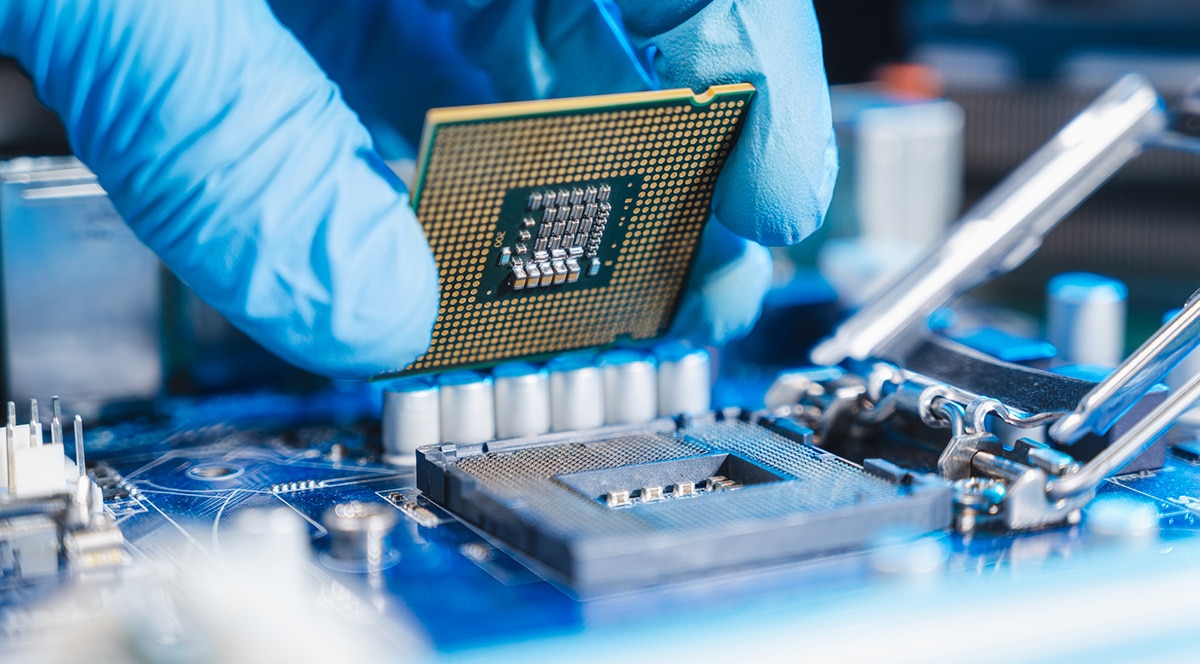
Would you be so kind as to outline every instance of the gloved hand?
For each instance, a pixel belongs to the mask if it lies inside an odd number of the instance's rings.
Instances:
[[[184,281],[251,336],[292,363],[328,375],[363,376],[402,366],[424,349],[437,308],[436,273],[427,246],[408,205],[406,191],[376,156],[375,145],[392,157],[411,155],[426,107],[643,89],[655,83],[651,68],[634,66],[647,43],[660,47],[651,62],[665,86],[689,85],[700,90],[713,83],[749,80],[759,87],[746,130],[718,185],[717,211],[742,235],[772,243],[798,240],[818,225],[833,180],[833,151],[819,47],[811,11],[780,0],[778,9],[746,11],[726,0],[647,13],[633,6],[625,21],[634,42],[617,26],[613,7],[570,0],[438,1],[432,9],[416,1],[366,0],[350,3],[277,0],[273,9],[320,63],[320,68],[257,0],[188,0],[154,4],[133,0],[0,0],[0,50],[16,55],[33,76],[42,99],[63,117],[77,154],[94,169],[124,218]],[[690,336],[713,341],[748,328],[769,282],[769,256],[758,246],[710,227],[679,321]],[[338,82],[377,140],[373,142],[321,69]]]
[[[743,132],[717,183],[713,204],[716,217],[739,235],[769,245],[795,244],[819,228],[831,196],[838,167],[818,28],[811,4],[794,0],[686,0],[650,2],[646,0],[617,0],[624,12],[624,23],[636,46],[654,46],[653,66],[663,87],[689,87],[700,90],[717,83],[750,82],[757,88]]]
[[[713,199],[717,217],[737,234],[709,227],[671,333],[701,343],[720,343],[747,334],[756,320],[772,277],[771,256],[759,243],[776,245],[797,243],[819,227],[832,194],[837,162],[818,30],[811,5],[790,0],[741,4],[730,0],[620,0],[621,8],[606,0],[429,0],[440,13],[429,14],[422,4],[392,0],[361,0],[347,7],[310,0],[270,0],[278,17],[302,40],[364,118],[388,159],[411,157],[423,125],[424,110],[404,101],[416,97],[432,107],[681,87],[702,91],[715,84],[751,81],[757,89],[743,133],[722,174]],[[432,55],[424,67],[398,71],[394,63],[413,59],[423,53]]]
[[[262,0],[0,0],[0,51],[14,55],[31,75],[41,99],[63,119],[77,156],[92,168],[130,228],[195,292],[264,346],[296,365],[328,375],[362,377],[403,365],[426,348],[438,306],[436,269],[424,235],[409,206],[404,187],[374,151],[370,135],[299,42],[279,24]]]

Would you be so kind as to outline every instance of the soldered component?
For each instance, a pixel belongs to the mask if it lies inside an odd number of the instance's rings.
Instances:
[[[605,422],[611,425],[645,423],[658,416],[657,401],[657,375],[653,360],[645,355],[633,351],[620,350],[607,353],[600,361],[604,369],[605,389]]]
[[[604,425],[605,411],[605,392],[603,371],[586,357],[579,355],[569,355],[552,360],[547,366],[550,378],[552,430],[558,432],[592,429]]]
[[[487,545],[481,542],[469,542],[460,546],[459,550],[462,555],[468,559],[476,563],[485,563],[494,559],[496,552],[495,548]]]
[[[493,383],[490,377],[470,370],[443,374],[438,380],[439,392],[440,428],[441,442],[462,445],[486,442],[495,438]]]
[[[393,465],[412,465],[416,449],[422,446],[440,443],[440,402],[439,388],[433,381],[423,377],[413,377],[392,382],[384,387],[382,408],[383,450],[383,462]]]
[[[574,257],[597,258],[611,211],[609,203],[583,202],[589,197],[594,201],[603,194],[606,201],[612,187],[607,184],[589,185],[584,189],[577,187],[535,192],[529,195],[526,212],[521,218],[521,228],[515,232],[515,245],[500,247],[496,265],[510,265],[508,257],[515,251],[518,255],[526,253],[520,249],[536,234],[534,250],[539,276],[537,283],[531,285],[528,267],[511,264],[510,288],[513,292],[532,288],[576,283],[585,274],[575,259],[573,266],[566,263],[566,250],[571,250]],[[554,200],[556,206],[545,208],[541,223],[533,222],[532,214],[543,202]],[[548,262],[536,255],[548,250],[555,260]],[[587,276],[598,276],[599,269],[587,271]],[[565,194],[569,204],[558,206]]]
[[[658,407],[660,416],[697,415],[709,411],[711,399],[711,366],[708,352],[702,348],[691,348],[681,343],[669,343],[656,348],[655,353],[658,363]]]
[[[61,408],[58,398],[54,396],[51,426],[51,443],[45,442],[36,399],[30,401],[30,420],[28,424],[20,425],[16,423],[16,404],[8,401],[7,410],[8,420],[5,429],[5,452],[0,458],[0,488],[5,488],[10,496],[18,498],[33,498],[55,494],[64,490],[63,459],[65,455],[61,422]],[[78,460],[83,460],[82,425],[81,419],[76,426],[75,454]],[[76,472],[83,473],[82,468],[76,464]]]
[[[631,492],[627,490],[619,490],[608,493],[606,497],[606,502],[609,507],[626,507],[632,505]]]
[[[399,558],[387,542],[387,536],[396,525],[397,519],[394,509],[381,503],[353,501],[336,505],[325,512],[321,522],[331,535],[329,553],[332,558],[341,562],[361,565],[370,570],[379,569],[392,558]]]
[[[498,366],[493,372],[496,428],[496,438],[510,438],[543,434],[549,431],[551,425],[550,402],[550,380],[546,371],[525,363],[516,362]]]
[[[655,502],[665,500],[664,488],[660,486],[649,486],[643,488],[640,495],[641,501],[645,503]]]
[[[65,456],[60,401],[53,397],[49,444],[45,443],[36,400],[30,401],[30,420],[28,424],[16,424],[16,403],[8,402],[5,432],[5,452],[0,458],[0,486],[6,493],[0,503],[0,576],[11,582],[42,577],[59,577],[64,570],[78,572],[119,566],[122,561],[124,538],[113,517],[104,510],[104,491],[85,471],[82,419],[78,414],[74,417],[75,463]],[[127,485],[127,495],[137,500],[137,488]]]
[[[706,494],[713,494],[724,491],[731,491],[743,488],[743,484],[737,481],[721,475],[715,475],[704,479],[701,487],[697,487],[696,482],[688,480],[678,482],[667,487],[669,491],[660,486],[650,486],[644,487],[639,490],[615,490],[606,495],[606,503],[611,507],[619,507],[658,502],[670,499],[688,498]],[[618,500],[618,504],[614,504],[613,500]]]
[[[705,490],[711,492],[740,489],[742,485],[738,482],[719,475],[708,477],[705,481]]]
[[[661,486],[647,486],[637,490],[621,489],[611,491],[604,496],[607,507],[629,507],[639,504],[646,504],[669,500],[695,497],[700,495],[740,489],[743,485],[739,482],[720,475],[716,475],[704,479],[703,488],[698,488],[695,481],[680,481],[665,488]]]
[[[520,290],[526,287],[528,280],[528,275],[523,265],[513,264],[513,286],[514,290]]]
[[[302,491],[307,491],[325,487],[325,481],[309,480],[296,481],[276,484],[271,485],[270,490],[272,494],[288,493]]]
[[[442,524],[442,518],[429,509],[421,505],[415,495],[407,495],[399,491],[389,493],[387,497],[388,501],[398,508],[400,512],[421,526],[427,528],[435,528]]]
[[[1119,280],[1088,273],[1064,273],[1054,277],[1047,285],[1047,340],[1058,349],[1059,357],[1070,363],[1094,364],[1111,367],[1118,366],[1124,357],[1127,287]]]

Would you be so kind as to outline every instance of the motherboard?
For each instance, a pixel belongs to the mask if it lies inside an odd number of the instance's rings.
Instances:
[[[52,399],[8,404],[0,478],[0,625],[5,655],[27,661],[311,661],[319,659],[457,661],[711,657],[923,661],[965,656],[984,662],[1074,657],[1175,659],[1188,651],[1200,600],[1194,568],[1200,555],[1200,376],[1200,297],[1162,315],[1140,346],[1124,340],[1127,291],[1118,280],[1069,272],[1048,283],[1045,333],[968,291],[1025,260],[1055,223],[1133,156],[1177,127],[1145,80],[1122,78],[962,218],[925,257],[820,334],[809,361],[774,367],[737,353],[664,338],[696,254],[717,174],[734,144],[754,90],[748,85],[434,111],[429,117],[412,199],[440,267],[442,304],[429,351],[396,375],[371,382],[164,397],[139,414],[85,421]],[[776,336],[794,344],[804,330],[791,327]]]

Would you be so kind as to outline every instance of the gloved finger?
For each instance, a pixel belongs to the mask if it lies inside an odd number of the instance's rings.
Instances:
[[[749,333],[760,314],[763,301],[771,285],[773,268],[770,252],[765,247],[736,235],[714,220],[709,220],[701,240],[701,245],[680,306],[671,329],[672,336],[686,339],[700,345],[719,345],[742,337]]]
[[[820,227],[831,196],[838,168],[819,33],[811,3],[782,0],[751,2],[724,0],[661,1],[619,0],[625,23],[636,45],[655,46],[654,66],[663,87],[690,87],[700,91],[714,84],[748,82],[757,88],[743,132],[721,175],[714,196],[714,210],[721,221],[742,236],[770,245],[792,244],[803,239]]]
[[[0,49],[15,55],[32,76],[41,99],[64,119],[75,153],[94,170],[124,219],[182,280],[254,339],[296,365],[327,375],[363,377],[405,365],[427,347],[438,304],[435,266],[423,233],[410,209],[405,190],[375,154],[368,134],[302,46],[278,24],[262,0],[143,2],[139,0],[34,0],[0,3]]]
[[[333,3],[322,0],[269,0],[279,20],[297,36],[331,78],[339,84],[347,100],[381,142],[384,156],[391,158],[410,157],[420,138],[425,112],[434,107],[644,90],[652,87],[645,67],[639,66],[623,31],[601,7],[605,3],[574,0],[361,0]],[[392,134],[404,140],[394,144],[384,138]]]

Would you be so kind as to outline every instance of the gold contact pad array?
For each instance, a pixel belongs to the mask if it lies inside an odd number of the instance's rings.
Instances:
[[[405,369],[405,373],[466,367],[609,344],[622,336],[652,338],[666,329],[679,302],[709,211],[713,185],[734,143],[754,88],[744,84],[713,88],[698,99],[688,90],[597,97],[594,110],[577,108],[581,100],[563,100],[564,111],[558,112],[555,101],[511,104],[512,117],[463,118],[464,109],[449,109],[451,121],[438,122],[437,111],[431,112],[426,131],[426,151],[414,200],[440,272],[441,302],[429,350]],[[642,182],[612,191],[613,214],[622,213],[623,239],[615,258],[604,265],[613,274],[607,286],[595,289],[539,293],[504,299],[487,297],[490,286],[479,281],[495,245],[500,212],[506,193],[515,188],[570,186],[575,183],[632,177]],[[605,242],[609,255],[619,247]]]

